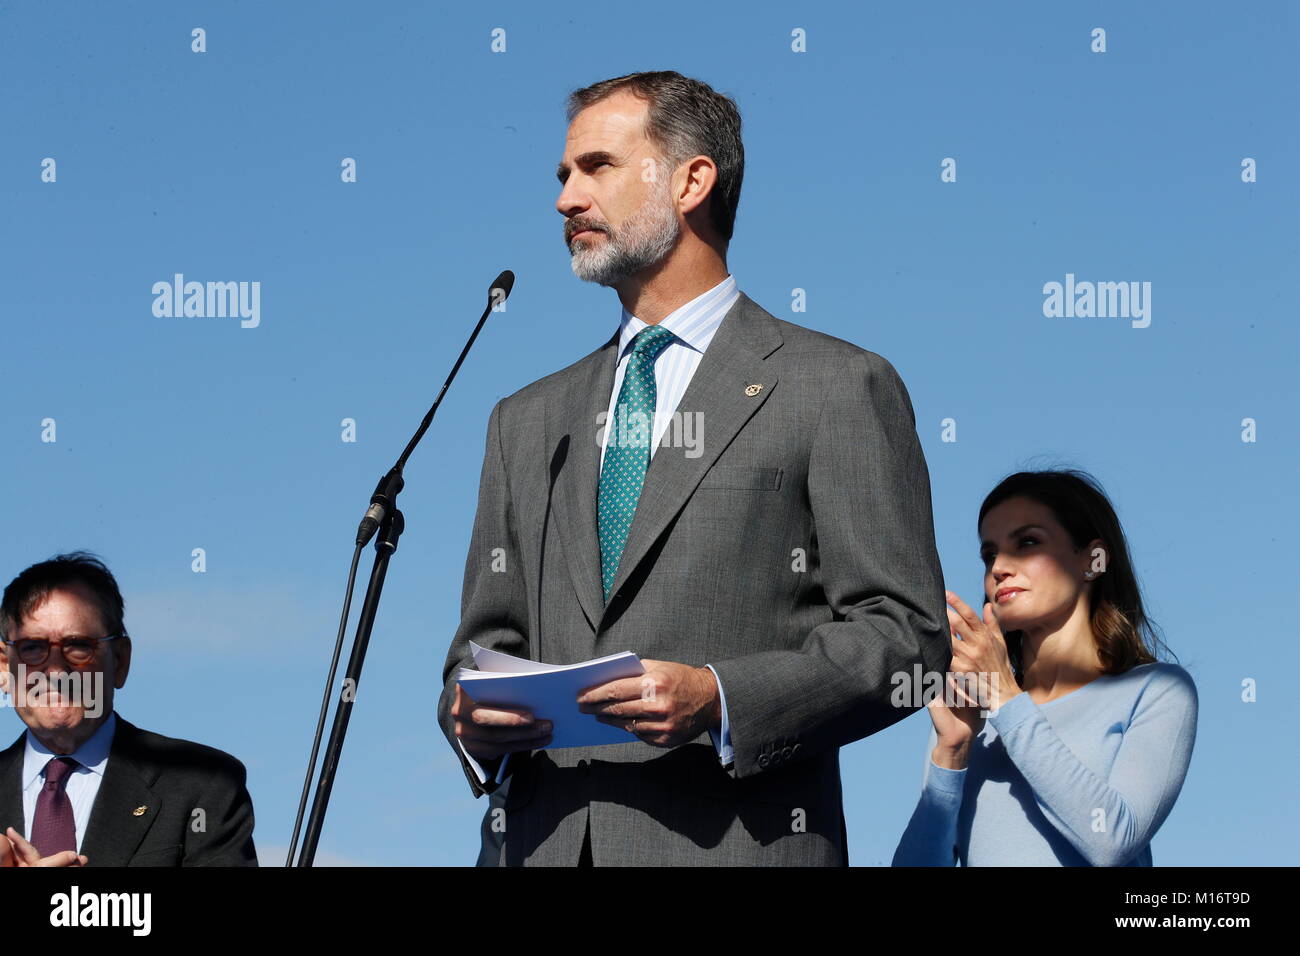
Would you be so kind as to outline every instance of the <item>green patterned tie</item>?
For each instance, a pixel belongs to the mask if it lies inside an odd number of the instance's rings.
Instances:
[[[604,597],[607,602],[642,489],[648,464],[657,394],[654,370],[655,358],[676,338],[670,330],[655,325],[647,327],[636,335],[612,418],[605,423],[606,449],[599,483],[598,514]]]

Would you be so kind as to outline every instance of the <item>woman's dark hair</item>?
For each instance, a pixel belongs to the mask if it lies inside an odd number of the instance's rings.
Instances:
[[[707,155],[717,165],[717,180],[709,198],[710,223],[725,242],[732,238],[744,171],[744,152],[741,137],[741,116],[734,100],[715,91],[706,84],[673,71],[654,71],[634,73],[601,81],[570,93],[566,109],[569,122],[583,109],[621,90],[626,90],[648,103],[646,137],[664,152],[667,162],[677,165],[696,155]]]
[[[1090,620],[1104,674],[1120,674],[1136,666],[1157,661],[1157,650],[1172,653],[1160,638],[1156,625],[1146,614],[1124,533],[1112,504],[1095,478],[1077,468],[1019,472],[1006,477],[987,495],[979,511],[977,528],[990,510],[1012,497],[1026,497],[1048,508],[1069,535],[1077,551],[1099,538],[1104,544],[1104,572],[1090,582]],[[1021,631],[1010,631],[1005,634],[1011,664],[1018,679],[1022,676]]]
[[[79,551],[60,555],[26,568],[6,587],[0,600],[0,636],[7,640],[23,619],[42,604],[51,592],[75,584],[81,584],[92,594],[104,625],[110,634],[124,633],[124,603],[115,579],[103,562],[93,554]]]

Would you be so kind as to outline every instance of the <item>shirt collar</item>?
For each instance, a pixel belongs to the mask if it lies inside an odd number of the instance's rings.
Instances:
[[[71,755],[85,770],[103,775],[107,764],[116,725],[116,715],[112,712],[108,718],[82,746]],[[52,757],[66,755],[56,754],[44,745],[29,729],[26,734],[22,782],[24,792],[33,784]]]
[[[740,295],[734,276],[728,274],[720,283],[673,311],[658,324],[667,329],[688,346],[703,354],[726,314]],[[647,323],[622,308],[619,330],[618,354],[621,359],[638,333],[648,327]]]

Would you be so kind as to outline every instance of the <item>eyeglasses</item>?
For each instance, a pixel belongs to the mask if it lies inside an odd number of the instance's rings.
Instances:
[[[116,639],[129,637],[126,632],[98,638],[76,637],[55,642],[61,649],[62,656],[68,664],[79,667],[89,664],[95,657],[101,644]],[[13,648],[18,660],[26,666],[37,667],[44,665],[49,658],[51,643],[48,639],[21,638],[15,641],[2,641],[8,646]]]

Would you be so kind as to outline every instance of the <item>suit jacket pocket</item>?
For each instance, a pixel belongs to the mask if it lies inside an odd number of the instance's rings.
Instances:
[[[783,476],[783,469],[779,467],[752,467],[715,465],[706,472],[698,486],[698,490],[719,489],[748,490],[763,490],[776,491],[780,489]]]
[[[130,867],[177,867],[181,865],[183,848],[179,843],[172,846],[157,848],[152,848],[134,854],[126,864]]]

